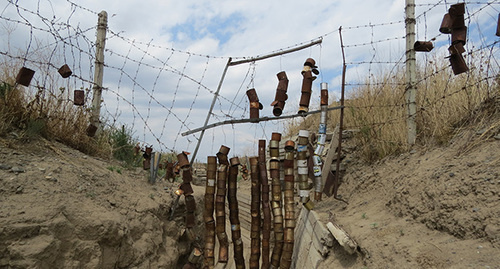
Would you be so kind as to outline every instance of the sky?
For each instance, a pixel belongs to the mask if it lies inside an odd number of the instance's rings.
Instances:
[[[277,83],[276,73],[286,71],[289,79],[288,98],[283,115],[296,114],[302,77],[300,72],[306,59],[310,57],[316,60],[320,73],[314,82],[311,109],[318,109],[320,82],[328,82],[331,101],[340,99],[342,58],[339,34],[340,26],[348,65],[346,77],[348,82],[357,83],[366,81],[372,73],[382,72],[395,66],[403,67],[405,51],[405,0],[351,1],[330,0],[313,2],[301,1],[244,1],[224,0],[218,1],[192,0],[182,1],[82,0],[75,2],[64,0],[4,0],[0,5],[0,51],[33,59],[45,50],[52,53],[48,59],[55,67],[67,62],[75,72],[71,79],[63,82],[70,88],[88,88],[93,75],[95,31],[99,12],[106,11],[108,15],[108,26],[105,56],[103,107],[102,117],[108,124],[127,125],[144,145],[152,145],[156,151],[193,152],[200,134],[181,136],[183,132],[203,126],[229,56],[236,61],[283,50],[321,38],[322,43],[300,51],[248,64],[229,67],[208,123],[248,117],[248,103],[245,93],[249,88],[255,88],[264,107],[260,116],[272,116],[272,106]],[[281,120],[257,124],[253,123],[228,125],[207,130],[196,159],[203,162],[207,156],[215,155],[221,144],[231,148],[230,156],[256,155],[258,139],[269,139],[272,132],[284,132],[289,121]],[[437,55],[445,56],[449,43],[449,36],[440,34],[438,30],[443,16],[454,1],[416,1],[417,31],[416,40],[433,40]],[[467,5],[469,32],[469,48],[493,42],[498,38],[494,35],[500,6],[498,1],[478,1]],[[424,56],[419,55],[418,61],[425,62]],[[87,99],[91,98],[91,92],[87,92]],[[45,81],[40,76],[39,83]]]

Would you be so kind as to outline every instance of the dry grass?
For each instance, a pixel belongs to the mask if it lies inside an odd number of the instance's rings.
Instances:
[[[425,67],[420,68],[417,95],[417,145],[425,147],[441,146],[451,140],[456,131],[481,117],[488,117],[488,113],[476,113],[485,102],[499,95],[499,88],[497,84],[485,79],[487,75],[480,65],[476,68],[469,66],[470,72],[456,76],[452,74],[447,61],[441,57],[434,56]],[[363,86],[349,92],[346,97],[344,119],[345,129],[359,129],[355,138],[362,157],[365,161],[373,162],[387,156],[404,152],[409,149],[407,142],[406,109],[404,68],[394,73],[384,72],[377,76],[376,81],[371,80],[370,84],[375,86]],[[287,129],[287,134],[295,134],[302,128],[317,132],[319,115],[315,115],[302,122],[292,122]],[[331,131],[339,122],[340,111],[332,111],[329,115],[328,127]],[[335,102],[332,106],[339,105]]]
[[[93,139],[86,135],[86,129],[89,123],[89,114],[86,108],[73,105],[72,98],[73,90],[56,85],[64,85],[57,73],[53,74],[38,74],[38,77],[44,77],[43,87],[40,82],[33,79],[30,87],[15,86],[15,77],[21,65],[20,63],[4,62],[2,66],[0,81],[0,137],[9,134],[13,134],[22,140],[30,140],[39,137],[56,140],[90,155],[108,158],[112,155],[113,149],[110,137],[111,130],[105,130]],[[44,68],[36,68],[37,72],[43,72]]]

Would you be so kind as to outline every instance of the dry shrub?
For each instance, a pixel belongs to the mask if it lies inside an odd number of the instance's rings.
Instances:
[[[420,68],[417,76],[419,81],[417,88],[417,144],[426,147],[438,146],[447,143],[453,136],[458,128],[465,126],[471,122],[471,117],[485,101],[498,96],[498,84],[491,81],[491,71],[483,68],[480,60],[475,64],[469,64],[470,72],[455,76],[453,75],[447,59],[442,55],[433,55],[425,66]],[[405,93],[405,73],[404,68],[396,71],[383,71],[366,85],[350,91],[346,96],[344,118],[344,129],[354,129],[359,131],[355,137],[355,142],[358,147],[360,155],[365,161],[372,162],[387,156],[402,153],[409,149],[407,141],[407,113]],[[286,129],[295,132],[300,129],[306,128],[316,132],[319,115],[313,115],[306,121],[293,124]],[[328,126],[330,131],[339,123],[340,113],[336,110],[329,113],[329,119]],[[334,102],[331,106],[339,106],[338,102]]]

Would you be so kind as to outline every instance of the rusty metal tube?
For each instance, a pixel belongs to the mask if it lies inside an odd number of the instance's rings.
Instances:
[[[259,172],[258,161],[258,157],[250,157],[251,179],[251,250],[250,261],[249,265],[250,269],[259,269],[260,252],[261,242],[260,236],[261,232],[261,212],[260,208],[261,194],[261,188]]]
[[[271,268],[279,268],[280,264],[283,247],[283,239],[284,233],[283,228],[282,197],[281,185],[279,171],[280,162],[279,157],[279,143],[281,139],[281,133],[273,133],[270,143],[270,172],[272,183],[272,209],[274,224],[274,246],[271,258]]]
[[[266,140],[259,140],[258,152],[259,158],[259,170],[261,186],[263,219],[262,232],[262,268],[266,269],[270,268],[270,243],[271,225],[272,227],[271,218],[271,213],[269,201],[269,186],[267,173],[266,160]]]
[[[226,191],[227,187],[226,186],[227,177],[228,165],[227,153],[229,152],[229,148],[221,145],[221,148],[217,154],[217,156],[219,163],[217,174],[217,180],[216,184],[217,186],[215,207],[216,205],[216,232],[220,247],[219,248],[219,252],[218,263],[228,263],[228,239],[226,231],[225,201]]]
[[[231,165],[229,169],[228,186],[229,217],[231,225],[231,232],[234,249],[234,257],[236,269],[244,269],[245,265],[243,253],[243,243],[241,238],[241,234],[238,203],[237,196],[237,181],[238,171],[240,163],[238,157],[233,157],[235,158],[231,158]]]
[[[263,105],[259,102],[259,98],[258,97],[255,89],[253,88],[246,91],[246,94],[249,100],[250,104],[250,119],[256,119],[256,121],[259,117],[259,110],[261,110],[263,109]]]
[[[215,248],[215,239],[216,235],[215,231],[216,227],[215,224],[215,220],[213,216],[214,212],[214,201],[216,178],[217,164],[217,160],[215,156],[207,156],[207,178],[206,182],[205,203],[204,218],[206,230],[205,238],[204,267],[210,269],[214,268],[215,262],[214,250]]]
[[[273,113],[276,117],[281,115],[285,105],[286,100],[288,99],[287,92],[289,80],[288,79],[285,71],[282,71],[277,74],[278,81],[278,85],[276,91],[275,100],[270,105],[275,107],[273,109]]]
[[[295,216],[294,186],[294,177],[295,143],[290,140],[285,143],[285,159],[283,164],[285,173],[284,209],[285,215],[284,238],[284,242],[282,255],[281,259],[280,268],[289,269],[291,265],[292,261],[294,242]]]
[[[322,197],[322,188],[323,190],[322,181],[322,161],[321,156],[322,156],[326,141],[327,116],[328,100],[328,83],[321,83],[321,113],[317,141],[316,148],[314,152],[313,160],[314,164],[313,168],[315,189],[314,201],[321,201]]]

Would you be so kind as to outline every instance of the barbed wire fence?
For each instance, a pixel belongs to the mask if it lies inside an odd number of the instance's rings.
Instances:
[[[256,137],[266,137],[269,129],[283,129],[286,121],[248,123],[239,132],[235,121],[248,118],[249,103],[244,92],[251,88],[273,93],[260,96],[264,103],[274,96],[275,82],[272,74],[265,74],[270,70],[296,70],[289,80],[298,81],[302,64],[295,59],[312,57],[318,60],[321,73],[318,78],[331,84],[330,90],[335,95],[340,87],[338,68],[342,63],[331,64],[327,50],[334,50],[339,43],[336,29],[315,39],[323,41],[288,56],[282,52],[313,42],[309,41],[260,55],[241,57],[232,57],[230,61],[248,61],[230,69],[224,81],[224,85],[218,93],[219,80],[230,57],[207,55],[180,50],[158,44],[152,40],[136,40],[121,32],[108,28],[106,40],[101,121],[108,125],[126,125],[134,131],[143,144],[155,145],[158,151],[174,152],[189,151],[202,139],[200,133],[184,134],[202,126],[211,102],[214,101],[214,110],[208,113],[211,122],[234,121],[227,126],[210,129],[211,152],[214,152],[214,145],[223,143],[233,147],[245,133],[255,149]],[[91,110],[91,92],[94,82],[93,72],[96,60],[95,35],[98,12],[71,1],[65,0],[69,11],[63,17],[50,8],[24,6],[18,1],[9,0],[0,15],[3,37],[8,41],[0,47],[1,62],[11,62],[13,67],[29,66],[37,71],[32,84],[26,89],[34,96],[40,87],[54,92],[63,87],[69,92],[73,89],[85,89],[85,104],[83,110]],[[434,42],[434,52],[417,54],[418,75],[416,87],[420,90],[434,87],[437,76],[446,74],[448,80],[439,96],[426,95],[417,98],[418,114],[425,114],[426,108],[437,105],[465,91],[480,90],[487,96],[494,91],[499,67],[498,39],[495,35],[500,2],[466,1],[465,21],[468,28],[465,59],[470,71],[455,77],[449,66],[441,64],[451,43],[450,36],[439,33],[440,22],[434,19],[446,13],[452,3],[442,0],[416,4],[416,40]],[[353,99],[358,88],[368,88],[371,94],[370,102],[363,104],[346,103],[346,109],[385,109],[387,117],[370,123],[370,127],[382,129],[407,120],[408,116],[400,110],[407,105],[404,94],[390,103],[384,102],[383,89],[389,88],[398,93],[405,92],[404,72],[406,62],[404,19],[383,23],[342,27],[347,61],[347,92]],[[283,119],[296,113],[298,93],[290,93]],[[54,75],[62,64],[68,64],[74,73],[65,82]],[[267,54],[276,54],[273,59],[266,60],[267,64],[260,64],[255,59]],[[364,128],[367,124],[359,122],[347,122],[348,128]],[[463,86],[453,91],[451,86],[458,77],[464,81]],[[13,68],[11,73],[0,78],[1,82],[7,82],[7,75],[14,78],[18,69]],[[78,19],[84,16],[95,17],[94,21],[85,23]]]

